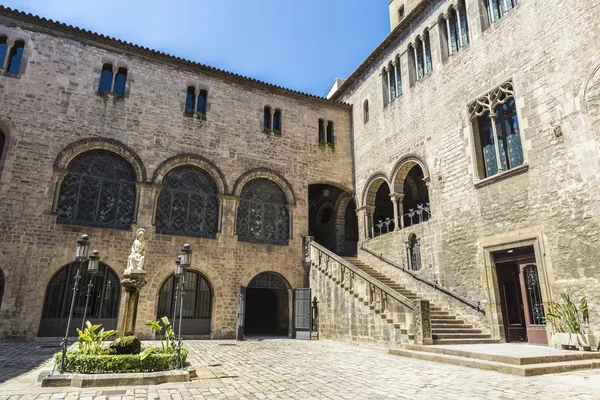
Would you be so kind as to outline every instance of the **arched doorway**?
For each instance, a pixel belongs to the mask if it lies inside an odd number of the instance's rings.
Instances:
[[[105,264],[100,263],[99,271],[94,275],[87,274],[86,263],[74,262],[63,267],[52,277],[47,286],[38,334],[39,337],[59,337],[64,336],[69,315],[74,278],[79,267],[81,275],[69,335],[77,336],[76,328],[80,328],[82,324],[87,293],[87,285],[92,281],[93,285],[85,319],[95,324],[102,324],[105,330],[117,329],[117,322],[121,289],[119,277],[112,268]]]
[[[182,334],[190,336],[201,336],[210,335],[213,291],[208,279],[198,272],[194,271],[186,271],[184,287],[185,291],[183,304],[182,327]],[[157,319],[167,316],[171,321],[173,314],[175,286],[176,282],[172,273],[163,284],[159,292],[159,300],[157,310]],[[178,311],[177,316],[179,316],[180,297],[177,306]]]
[[[254,277],[246,289],[246,307],[244,329],[245,336],[288,336],[290,312],[289,301],[291,287],[285,278],[279,274],[274,272],[265,272]]]

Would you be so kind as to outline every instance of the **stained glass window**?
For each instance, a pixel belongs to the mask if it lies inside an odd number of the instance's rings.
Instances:
[[[462,33],[462,42],[463,46],[467,45],[469,42],[469,33],[468,35],[469,30],[467,16],[467,12],[464,0],[461,1],[461,6],[459,12],[461,29]]]
[[[431,53],[429,34],[428,33],[424,36],[425,52],[425,73],[428,74],[432,72],[433,71]]]
[[[424,75],[424,59],[422,41],[418,40],[415,45],[416,45],[416,64],[417,80],[422,80]]]
[[[518,5],[518,0],[486,0],[488,1],[487,5],[490,18],[491,22],[495,22],[501,18],[507,13],[509,12]]]
[[[195,110],[195,96],[196,98],[195,92],[195,88],[192,86],[187,87],[186,98],[185,112],[188,113],[193,113]]]
[[[496,175],[498,171],[498,167],[495,146],[495,141],[491,124],[489,112],[478,118],[480,140],[482,151],[482,155],[486,172],[486,177]]]
[[[14,74],[18,74],[20,67],[23,55],[25,43],[19,40],[20,41],[16,41],[12,48],[10,53],[10,57],[8,65],[8,72]]]
[[[453,54],[458,51],[459,46],[458,43],[459,38],[458,25],[456,19],[456,15],[455,10],[451,10],[449,14],[449,20],[446,22],[449,24],[450,38],[450,54]]]
[[[115,154],[107,151],[89,151],[78,156],[68,165],[68,171],[62,183],[57,206],[58,222],[111,227],[128,229],[134,218],[134,213],[136,196],[135,173],[127,161]]]
[[[125,97],[125,91],[127,75],[127,70],[124,68],[119,68],[119,69],[116,75],[115,80],[113,92],[121,98]]]
[[[98,93],[102,94],[106,93],[110,93],[112,88],[113,72],[113,68],[111,64],[104,64],[102,69]]]
[[[287,244],[289,239],[289,215],[286,198],[284,193],[276,183],[267,179],[260,178],[251,181],[245,185],[242,191],[240,203],[237,215],[237,234],[240,241],[269,243],[278,244]]]
[[[158,233],[187,235],[214,238],[218,229],[218,217],[217,186],[211,177],[201,169],[193,166],[183,166],[175,169],[168,173],[163,181],[163,188],[158,199],[156,215],[156,229]]]

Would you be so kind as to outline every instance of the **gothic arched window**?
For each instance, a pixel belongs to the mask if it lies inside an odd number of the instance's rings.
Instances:
[[[197,104],[197,112],[202,113],[200,114],[206,115],[206,111],[207,93],[205,90],[200,90],[198,95]]]
[[[413,234],[409,240],[409,252],[411,271],[419,271],[422,266],[421,259],[420,244],[416,236]]]
[[[183,301],[182,330],[182,334],[191,335],[210,335],[210,328],[212,305],[212,289],[207,279],[202,275],[194,271],[186,271],[184,285],[185,293]],[[174,300],[175,286],[178,282],[171,275],[162,286],[159,293],[159,299],[156,316],[158,320],[166,315],[170,320],[173,316],[175,304]],[[177,317],[181,311],[177,304]]]
[[[121,98],[125,97],[125,91],[127,75],[127,69],[123,68],[119,68],[117,73],[115,77],[114,87],[113,92]]]
[[[62,183],[57,205],[58,222],[110,227],[128,229],[133,221],[136,197],[135,172],[127,161],[115,154],[107,151],[91,151],[82,154],[73,159],[68,166],[66,175]]]
[[[276,134],[281,134],[282,130],[282,114],[281,110],[277,109],[276,109],[273,114],[273,132]]]
[[[8,69],[7,67],[8,72],[14,74],[18,74],[20,69],[22,59],[25,45],[25,42],[21,40],[17,40],[13,46],[10,53],[8,64]]]
[[[271,130],[272,126],[272,122],[271,107],[265,105],[264,109],[263,126],[264,130],[269,131]]]
[[[286,196],[279,186],[273,181],[262,178],[249,181],[242,190],[240,203],[237,215],[237,234],[240,241],[280,244],[287,244],[289,239],[289,214],[287,206]]]
[[[112,90],[113,72],[113,68],[111,64],[108,63],[103,65],[100,80],[98,92],[99,94],[110,93]]]
[[[156,214],[156,229],[158,233],[187,235],[214,238],[218,229],[218,204],[216,196],[218,192],[215,182],[208,174],[198,167],[190,166],[181,166],[168,173],[163,181],[163,188],[159,196]]]
[[[195,92],[195,88],[192,86],[188,86],[186,94],[186,99],[185,112],[190,114],[195,112],[196,106],[195,97],[196,99]]]

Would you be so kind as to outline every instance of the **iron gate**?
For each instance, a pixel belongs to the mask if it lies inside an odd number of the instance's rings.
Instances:
[[[294,339],[306,339],[310,340],[313,326],[312,315],[311,292],[311,288],[303,288],[299,289],[294,289]]]

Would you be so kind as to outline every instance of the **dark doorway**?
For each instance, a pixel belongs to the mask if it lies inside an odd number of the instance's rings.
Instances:
[[[511,342],[526,342],[530,344],[547,345],[547,340],[544,305],[542,299],[540,282],[534,252],[532,247],[513,249],[494,254],[496,266],[506,341]]]
[[[244,325],[244,332],[245,336],[288,336],[289,332],[289,303],[290,287],[286,280],[279,274],[272,272],[266,272],[258,275],[252,280],[246,289],[245,302]]]
[[[346,255],[346,251],[352,253],[356,252],[356,243],[347,239],[348,235],[352,236],[353,230],[352,225],[346,227],[347,221],[347,215],[346,210],[347,200],[354,204],[351,198],[351,195],[342,189],[331,185],[323,184],[311,184],[309,187],[309,235],[313,237],[316,242],[333,252],[342,255]],[[354,205],[354,219],[357,221],[355,212],[356,206]],[[349,221],[351,225],[353,221]]]

